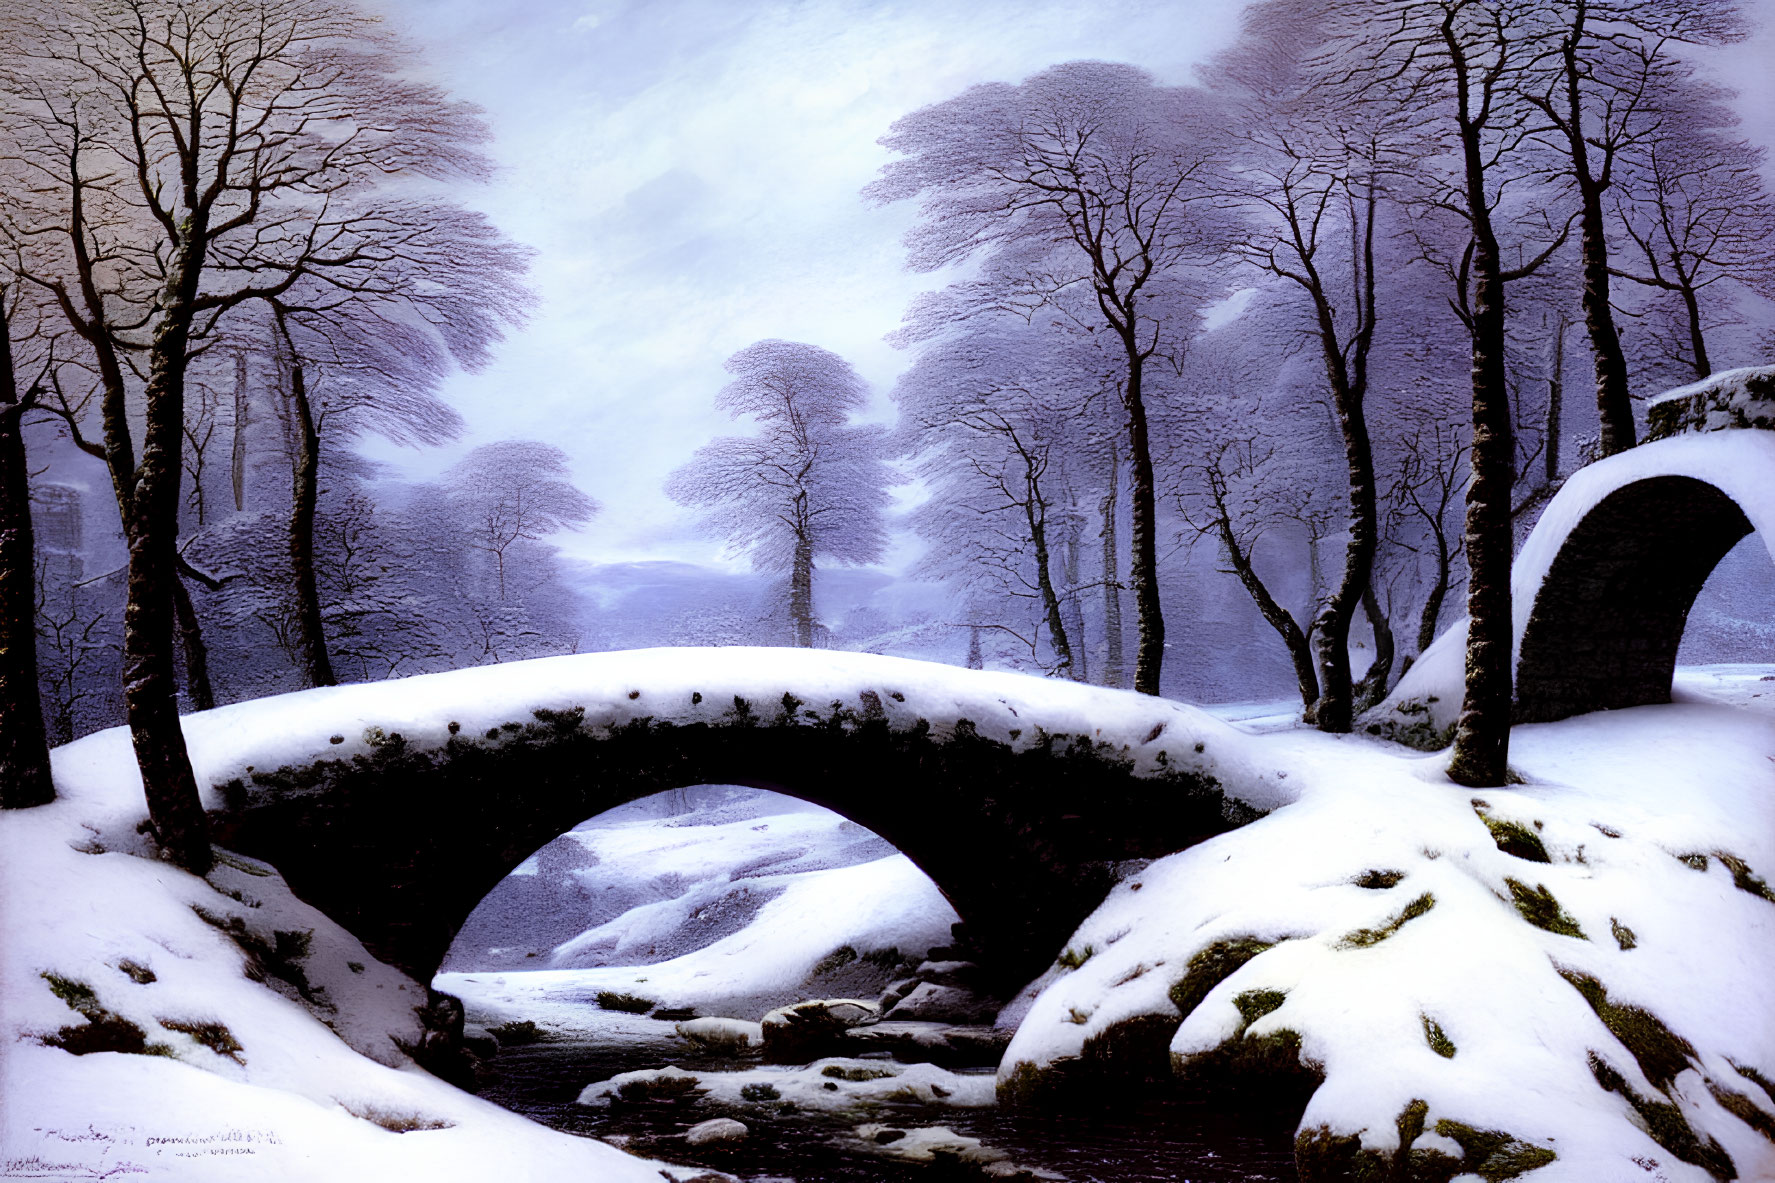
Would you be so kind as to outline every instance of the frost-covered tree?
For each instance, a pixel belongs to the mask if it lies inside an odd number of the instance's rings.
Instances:
[[[211,865],[206,823],[177,717],[174,613],[187,372],[199,343],[230,311],[372,259],[398,225],[419,230],[404,195],[408,181],[484,176],[483,129],[470,111],[413,77],[410,56],[368,13],[337,0],[252,0],[194,5],[171,0],[20,0],[12,5],[0,81],[4,91],[6,152],[35,168],[28,277],[48,290],[93,354],[89,362],[101,378],[104,449],[130,548],[125,638],[125,699],[152,822],[168,856],[200,873]],[[142,435],[139,456],[129,430],[130,371],[139,356]]]
[[[759,425],[757,435],[716,438],[668,478],[665,491],[676,501],[699,511],[702,528],[737,554],[749,554],[755,569],[788,575],[788,607],[797,646],[812,647],[815,633],[814,574],[819,559],[860,565],[880,560],[886,541],[884,514],[893,477],[884,460],[886,433],[880,428],[850,422],[867,401],[867,387],[848,362],[836,354],[809,344],[766,339],[738,351],[725,364],[734,379],[717,394],[716,404],[734,418],[749,417]]]
[[[601,507],[572,483],[568,456],[556,446],[532,440],[506,440],[476,447],[446,475],[446,487],[466,522],[468,546],[489,556],[494,565],[498,601],[507,600],[507,564],[515,546],[588,523]]]
[[[1187,274],[1217,248],[1219,221],[1212,211],[1207,176],[1220,151],[1216,106],[1202,90],[1157,86],[1150,76],[1134,67],[1079,61],[1052,68],[1017,85],[985,84],[898,120],[882,143],[900,155],[865,192],[875,202],[920,199],[920,220],[907,237],[909,267],[928,272],[976,259],[983,275],[912,309],[907,340],[927,339],[991,310],[1053,308],[1111,341],[1118,355],[1122,454],[1131,469],[1131,574],[1140,626],[1134,688],[1157,695],[1165,650],[1165,628],[1159,594],[1156,489],[1149,421],[1149,364],[1187,335],[1197,309]]]

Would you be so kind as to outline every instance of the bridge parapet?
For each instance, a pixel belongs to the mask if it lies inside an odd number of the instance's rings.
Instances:
[[[1658,440],[1680,435],[1731,429],[1752,429],[1775,430],[1775,366],[1757,366],[1726,371],[1656,397],[1648,406],[1648,440]]]

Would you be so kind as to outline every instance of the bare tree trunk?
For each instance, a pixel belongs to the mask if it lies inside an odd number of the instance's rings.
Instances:
[[[173,259],[162,303],[163,314],[152,339],[142,456],[137,467],[128,520],[129,563],[124,643],[124,679],[126,711],[152,826],[165,854],[188,871],[204,875],[213,863],[207,819],[187,751],[177,708],[174,652],[173,584],[178,578],[176,545],[183,434],[185,372],[193,303],[196,296],[203,229],[187,219],[180,249]]]
[[[1110,449],[1108,469],[1108,485],[1101,503],[1102,529],[1102,565],[1105,654],[1103,685],[1120,689],[1125,680],[1119,569],[1119,550],[1117,523],[1119,504],[1119,457],[1112,441]]]
[[[1503,274],[1484,189],[1481,150],[1477,129],[1464,134],[1469,208],[1475,237],[1472,324],[1472,436],[1464,538],[1469,567],[1468,605],[1469,627],[1465,658],[1465,690],[1448,775],[1467,787],[1494,787],[1506,783],[1513,691],[1513,630],[1510,570],[1512,557],[1511,496],[1514,479],[1514,443],[1505,365],[1505,302]]]
[[[1348,732],[1353,725],[1354,697],[1348,650],[1348,636],[1354,610],[1369,591],[1378,533],[1374,465],[1362,396],[1343,385],[1336,402],[1346,461],[1350,515],[1350,535],[1341,579],[1315,622],[1321,695],[1313,712],[1319,730],[1334,733]]]
[[[1563,405],[1563,376],[1565,339],[1568,322],[1563,311],[1556,318],[1548,376],[1548,402],[1545,420],[1544,478],[1547,488],[1551,490],[1559,478],[1559,459],[1561,448]]]
[[[1131,492],[1132,574],[1138,620],[1138,642],[1134,683],[1135,691],[1153,696],[1159,695],[1165,646],[1165,628],[1159,590],[1156,551],[1156,488],[1142,388],[1143,363],[1131,331],[1125,343],[1129,356],[1129,370],[1125,401],[1128,414],[1128,437],[1133,478]]]
[[[1688,324],[1692,354],[1692,364],[1697,379],[1711,376],[1713,369],[1708,355],[1698,298],[1694,287],[1685,277],[1681,287]]]
[[[1416,640],[1416,654],[1420,656],[1434,641],[1443,606],[1450,588],[1452,560],[1445,541],[1439,537],[1434,580],[1421,610]]]
[[[235,510],[240,513],[246,509],[246,436],[250,415],[250,401],[248,389],[248,368],[244,352],[236,351],[235,356],[235,383],[233,401],[234,406],[230,470],[231,486]]]
[[[40,694],[35,625],[36,602],[34,537],[30,514],[28,464],[22,432],[23,406],[17,388],[4,293],[0,293],[0,808],[24,808],[47,803],[55,797]]]
[[[1237,575],[1265,619],[1282,639],[1291,657],[1304,712],[1310,713],[1321,697],[1311,641],[1288,610],[1278,603],[1256,572],[1250,556],[1240,547],[1222,503],[1217,527],[1221,542]]]
[[[1395,638],[1390,623],[1375,594],[1371,583],[1363,592],[1362,605],[1374,638],[1375,654],[1370,666],[1354,690],[1354,714],[1360,715],[1381,701],[1388,691],[1396,650]]]
[[[803,533],[797,537],[793,558],[790,592],[790,612],[795,633],[795,645],[810,649],[813,645],[813,605],[812,584],[814,567],[811,541]]]
[[[1071,642],[1074,667],[1074,681],[1089,682],[1086,634],[1083,609],[1078,592],[1081,566],[1080,556],[1083,515],[1077,504],[1076,496],[1069,495],[1062,548],[1062,576],[1068,590],[1063,605]]]
[[[1077,680],[1073,666],[1071,646],[1050,572],[1050,551],[1047,538],[1045,508],[1032,475],[1027,484],[1024,505],[1033,547],[1038,583],[1051,642],[1057,661],[1057,674],[1068,679]]]
[[[174,606],[185,663],[187,690],[194,709],[201,711],[214,709],[216,702],[208,661],[208,650],[202,634],[201,625],[184,579],[175,577],[173,581]]]
[[[1611,305],[1609,251],[1601,199],[1608,179],[1598,179],[1592,174],[1579,82],[1586,68],[1577,58],[1588,12],[1587,0],[1580,0],[1574,10],[1574,24],[1562,48],[1566,112],[1562,125],[1580,198],[1581,255],[1583,276],[1582,305],[1594,363],[1601,455],[1612,455],[1635,446],[1636,438],[1627,367]]]
[[[289,355],[289,380],[297,447],[288,544],[297,604],[298,648],[302,656],[303,672],[311,686],[320,687],[338,684],[327,647],[314,558],[314,532],[318,498],[319,438],[307,393],[305,367],[289,333],[285,312],[280,306],[275,310],[279,328]],[[500,571],[500,596],[504,599],[503,564]]]

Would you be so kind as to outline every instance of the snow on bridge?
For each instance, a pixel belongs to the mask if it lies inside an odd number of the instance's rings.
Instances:
[[[428,980],[466,916],[499,880],[538,847],[592,815],[656,791],[698,783],[739,783],[775,789],[825,805],[876,831],[921,865],[955,906],[983,959],[1017,982],[1042,969],[1113,882],[1117,862],[1163,856],[1287,801],[1286,770],[1259,768],[1247,737],[1197,709],[1128,692],[860,653],[738,648],[639,650],[555,658],[281,695],[185,717],[185,727],[219,845],[272,863],[302,897],[340,921],[382,959]],[[128,733],[117,728],[56,751],[56,773],[65,794],[130,773]]]
[[[1775,366],[1733,371],[1662,396],[1652,404],[1650,442],[1576,471],[1552,498],[1516,559],[1512,573],[1516,666],[1516,717],[1519,722],[1551,721],[1594,710],[1669,702],[1679,645],[1691,607],[1713,569],[1740,540],[1755,531],[1775,558],[1775,416]],[[1380,709],[1402,723],[1426,718],[1437,731],[1453,723],[1460,706],[1466,626],[1463,620],[1437,640]]]

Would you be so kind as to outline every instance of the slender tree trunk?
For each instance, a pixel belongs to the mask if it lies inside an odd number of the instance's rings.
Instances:
[[[298,649],[302,656],[303,673],[312,687],[332,686],[338,684],[326,643],[314,554],[314,532],[317,507],[320,454],[318,434],[307,392],[305,366],[294,346],[282,308],[275,310],[281,334],[289,354],[289,380],[297,447],[288,543],[297,608]],[[503,557],[500,553],[500,599],[504,599]]]
[[[1120,689],[1125,680],[1119,569],[1119,549],[1117,523],[1119,507],[1119,459],[1113,441],[1110,448],[1107,489],[1101,503],[1102,528],[1101,532],[1105,657],[1103,673],[1103,685]]]
[[[790,594],[790,612],[795,632],[795,643],[797,647],[813,648],[813,595],[812,588],[814,567],[811,541],[802,533],[797,537],[792,564]]]
[[[1548,378],[1548,403],[1545,420],[1544,475],[1546,486],[1550,491],[1559,479],[1559,461],[1562,439],[1564,348],[1568,322],[1562,311],[1556,316]]]
[[[182,578],[175,577],[173,581],[174,606],[185,663],[187,691],[194,709],[200,711],[212,709],[217,706],[208,661],[208,651],[199,620],[187,586]]]
[[[1391,624],[1380,605],[1371,583],[1363,592],[1361,602],[1374,639],[1375,654],[1370,666],[1355,689],[1355,714],[1360,715],[1384,699],[1389,688],[1393,664],[1396,656],[1396,644]]]
[[[248,388],[248,368],[244,352],[236,351],[235,356],[235,383],[233,401],[234,406],[230,470],[231,486],[235,510],[240,513],[246,509],[246,436],[250,415],[250,402]]]
[[[1498,245],[1491,225],[1483,185],[1484,168],[1477,130],[1465,135],[1468,203],[1475,238],[1474,265],[1475,287],[1472,314],[1472,440],[1464,535],[1469,568],[1468,604],[1469,628],[1465,658],[1465,690],[1448,775],[1467,787],[1494,787],[1506,783],[1513,693],[1513,629],[1510,572],[1512,556],[1511,493],[1514,482],[1514,443],[1505,365],[1505,293]]]
[[[1421,655],[1433,642],[1450,586],[1452,561],[1446,541],[1440,534],[1437,538],[1437,549],[1435,575],[1432,585],[1421,610],[1416,639],[1416,654]]]
[[[1563,46],[1566,113],[1564,128],[1580,199],[1580,227],[1583,280],[1582,305],[1594,363],[1600,451],[1605,457],[1634,447],[1636,436],[1626,364],[1610,300],[1609,248],[1601,199],[1607,180],[1598,180],[1591,171],[1579,82],[1583,68],[1577,57],[1589,5],[1580,0],[1575,9],[1574,25]]]
[[[1131,335],[1124,341],[1130,360],[1125,400],[1128,417],[1128,438],[1132,468],[1131,507],[1132,574],[1138,620],[1138,636],[1134,688],[1138,693],[1159,695],[1165,647],[1165,629],[1159,590],[1156,550],[1156,488],[1142,388],[1143,365],[1136,342]]]
[[[1713,371],[1707,349],[1698,297],[1694,287],[1685,280],[1680,287],[1687,317],[1692,353],[1692,365],[1698,379],[1711,376]]]
[[[1083,515],[1076,502],[1076,497],[1069,497],[1062,549],[1062,576],[1068,590],[1063,603],[1071,645],[1075,681],[1089,682],[1086,634],[1083,609],[1078,591],[1081,568],[1080,556]]]
[[[1349,504],[1349,537],[1340,581],[1321,612],[1315,625],[1321,695],[1313,713],[1320,731],[1339,733],[1351,731],[1353,721],[1353,689],[1347,641],[1354,612],[1369,588],[1378,535],[1375,480],[1372,450],[1362,398],[1342,383],[1336,401],[1346,460]]]
[[[1071,646],[1050,572],[1050,551],[1047,538],[1045,508],[1032,478],[1028,483],[1024,505],[1033,547],[1039,588],[1052,647],[1057,659],[1057,674],[1068,679],[1077,680],[1072,660]]]
[[[36,602],[34,537],[30,513],[28,467],[22,431],[23,407],[17,387],[4,294],[0,292],[0,808],[23,808],[47,803],[55,797],[40,694],[35,625]]]
[[[1321,696],[1311,642],[1290,612],[1278,603],[1256,572],[1250,556],[1241,549],[1222,503],[1217,527],[1221,541],[1237,574],[1264,618],[1282,639],[1290,655],[1303,705],[1303,712],[1311,712]]]
[[[166,856],[192,873],[205,874],[213,863],[206,815],[186,747],[177,709],[174,649],[174,582],[178,579],[176,545],[183,433],[185,373],[193,302],[196,296],[203,229],[187,219],[162,300],[162,316],[152,339],[142,456],[136,470],[128,521],[129,564],[124,641],[124,682],[126,711],[152,826]]]

